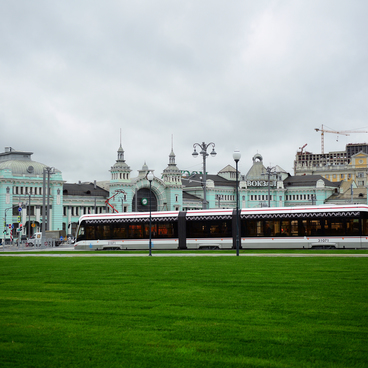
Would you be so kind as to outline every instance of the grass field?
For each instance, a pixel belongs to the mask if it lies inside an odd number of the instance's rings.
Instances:
[[[0,367],[342,367],[368,367],[368,258],[341,258],[183,257],[76,258],[0,257]]]

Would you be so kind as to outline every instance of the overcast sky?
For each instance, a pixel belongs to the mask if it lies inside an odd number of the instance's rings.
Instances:
[[[172,135],[177,166],[182,170],[201,170],[202,159],[192,157],[194,143],[215,142],[217,157],[207,159],[207,171],[213,175],[228,164],[235,166],[232,157],[234,149],[241,150],[240,171],[245,175],[252,165],[252,158],[257,152],[262,155],[265,166],[278,165],[292,174],[295,155],[301,146],[313,153],[321,153],[321,134],[314,131],[323,125],[330,130],[368,130],[368,2],[363,0],[307,0],[301,1],[221,0],[106,0],[102,1],[72,0],[0,0],[0,153],[9,146],[17,150],[34,152],[32,159],[61,170],[67,182],[109,180],[111,166],[115,163],[121,138],[126,160],[134,177],[145,162],[159,177],[168,164]],[[352,134],[348,136],[325,133],[325,151],[344,150],[347,143],[368,142],[368,133]]]

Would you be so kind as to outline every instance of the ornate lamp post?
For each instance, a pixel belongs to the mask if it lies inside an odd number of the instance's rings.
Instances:
[[[202,207],[203,209],[207,209],[206,188],[206,159],[208,155],[207,150],[208,146],[212,146],[212,150],[210,154],[213,157],[215,157],[217,153],[216,153],[214,148],[215,144],[211,142],[207,144],[203,141],[202,144],[196,143],[193,145],[194,150],[192,154],[193,158],[198,156],[198,152],[196,150],[196,146],[197,146],[201,149],[200,154],[202,155],[203,159],[203,175],[202,179],[203,193],[203,203]]]
[[[154,176],[151,170],[147,175],[147,180],[148,180],[150,184],[149,197],[149,209],[150,213],[149,220],[149,256],[152,256],[152,233],[151,229],[152,223],[152,210],[151,199],[152,185],[152,181],[154,177]]]
[[[239,250],[240,246],[239,241],[239,192],[238,187],[239,189],[238,172],[238,163],[241,157],[241,155],[239,151],[234,151],[233,156],[233,158],[236,164],[236,256],[239,256]]]

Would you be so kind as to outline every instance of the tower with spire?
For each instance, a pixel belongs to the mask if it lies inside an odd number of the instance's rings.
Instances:
[[[111,173],[111,181],[112,183],[117,182],[125,182],[125,183],[130,181],[130,174],[131,170],[130,168],[126,163],[124,157],[124,151],[122,147],[121,138],[121,130],[120,133],[120,146],[117,152],[117,158],[116,163],[112,166],[110,171]]]
[[[131,198],[130,190],[131,182],[130,172],[132,171],[125,161],[124,156],[124,152],[121,141],[121,130],[120,132],[120,144],[119,148],[117,152],[117,159],[115,163],[111,168],[110,172],[111,174],[109,188],[109,192],[110,197],[114,195],[119,190],[121,193],[112,199],[113,203],[112,204],[119,212],[123,212],[130,209],[129,202]]]
[[[167,186],[180,186],[182,185],[181,178],[182,177],[181,172],[177,166],[176,167],[175,158],[176,157],[173,150],[173,140],[172,138],[171,147],[171,152],[169,156],[169,163],[167,167],[163,172],[162,175],[162,179]]]
[[[173,148],[173,139],[172,137],[171,146],[171,151],[169,157],[169,163],[167,167],[162,174],[162,179],[164,183],[166,188],[165,193],[166,191],[166,198],[168,202],[167,205],[168,209],[173,210],[177,210],[181,209],[182,205],[182,179],[181,181],[182,176],[181,172],[177,166],[175,160],[175,156]]]

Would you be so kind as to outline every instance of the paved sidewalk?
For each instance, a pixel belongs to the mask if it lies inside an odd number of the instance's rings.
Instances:
[[[97,252],[85,253],[74,253],[70,252],[66,253],[43,253],[40,251],[36,252],[22,253],[17,254],[15,253],[0,252],[0,256],[17,257],[148,257],[148,253],[101,253]],[[322,253],[312,253],[308,254],[302,253],[240,253],[240,257],[292,257],[296,258],[305,257],[351,257],[355,258],[364,257],[368,258],[368,254],[343,254],[335,253],[337,254],[330,253],[326,254]],[[152,257],[227,257],[236,256],[235,252],[233,253],[185,253],[181,252],[176,253],[153,253]],[[49,249],[43,249],[43,251],[49,251]],[[52,250],[58,250],[57,248]]]

